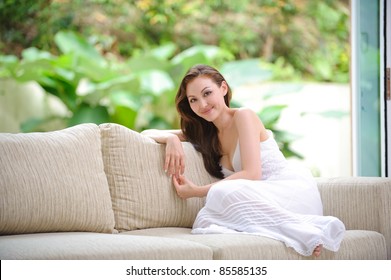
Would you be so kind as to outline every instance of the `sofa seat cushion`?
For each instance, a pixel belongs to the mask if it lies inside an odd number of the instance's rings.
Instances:
[[[381,177],[339,177],[335,178],[317,178],[318,185],[324,208],[324,215],[332,215],[339,218],[345,225],[346,229],[351,230],[357,230],[364,229],[379,232],[384,236],[387,243],[388,259],[391,259],[391,227],[390,223],[391,219],[391,178]]]
[[[43,232],[74,231],[83,231],[109,233],[114,232],[114,214],[112,209],[110,193],[102,159],[101,150],[100,131],[98,126],[94,124],[84,124],[57,131],[38,133],[39,132],[14,134],[6,133],[0,133],[0,235]]]
[[[128,232],[126,234],[132,235],[149,236],[158,236],[167,237],[195,242],[208,246],[213,250],[213,258],[216,259],[278,259],[285,260],[294,259],[298,260],[303,259],[313,259],[313,257],[305,257],[298,254],[292,249],[285,246],[282,242],[268,238],[254,235],[246,234],[191,234],[189,228],[158,228],[154,229],[147,229]],[[339,251],[335,253],[324,249],[321,255],[318,259],[329,259],[333,260],[352,259],[362,260],[367,259],[373,260],[380,259],[387,259],[385,240],[383,235],[373,231],[351,230],[346,232]]]
[[[176,193],[172,181],[164,171],[165,146],[157,143],[150,138],[118,124],[109,123],[100,125],[102,136],[102,150],[106,173],[110,189],[117,230],[122,231],[159,227],[191,227],[199,210],[204,206],[204,198],[193,198],[183,201]],[[211,183],[214,179],[205,170],[201,156],[189,143],[183,143],[185,157],[192,160],[186,161],[186,168],[185,175],[196,184],[201,185]]]
[[[46,233],[0,236],[0,260],[6,260],[19,259],[32,260],[51,259],[60,260],[109,259],[118,260],[122,259],[143,260],[164,260],[187,259],[211,259],[213,254],[212,250],[208,247],[199,243],[183,240],[162,237],[144,236],[135,236],[115,234],[89,233],[83,232],[70,232],[66,233]]]

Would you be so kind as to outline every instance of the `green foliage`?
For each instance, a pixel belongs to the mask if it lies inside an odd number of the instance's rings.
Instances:
[[[224,76],[232,88],[238,87],[242,85],[251,84],[256,84],[273,78],[273,72],[265,66],[265,64],[259,59],[246,59],[244,60],[232,61],[224,63],[220,69],[221,72]]]
[[[49,94],[59,99],[69,111],[66,116],[52,115],[45,119],[28,119],[21,127],[22,131],[44,131],[48,123],[59,120],[66,126],[87,122],[117,122],[135,130],[150,128],[176,128],[178,124],[174,103],[176,88],[185,71],[194,64],[203,63],[219,67],[233,88],[245,83],[259,82],[267,79],[282,80],[299,80],[306,79],[335,82],[349,82],[349,0],[243,0],[239,1],[203,0],[115,0],[79,0],[65,1],[43,0],[0,0],[0,55],[0,78],[12,78],[20,82],[35,81]],[[272,130],[285,156],[302,157],[290,149],[290,145],[298,136],[277,129],[278,120],[285,105],[263,107],[258,114],[267,127]],[[339,112],[324,112],[325,117],[337,117]],[[232,106],[239,107],[238,102],[233,102]]]
[[[61,117],[67,126],[89,122],[95,123],[114,122],[123,124],[132,129],[139,130],[150,127],[158,127],[165,128],[178,126],[174,102],[176,91],[175,86],[190,66],[197,63],[202,63],[215,65],[233,57],[229,53],[214,46],[203,45],[190,48],[174,56],[175,46],[171,44],[142,53],[123,62],[103,57],[96,49],[77,33],[66,31],[56,34],[55,41],[62,54],[58,56],[33,48],[24,49],[20,61],[14,56],[0,56],[0,78],[10,77],[20,82],[35,81],[48,93],[60,99],[69,111],[69,116]],[[45,120],[29,120],[22,128],[34,131],[43,129],[45,122],[60,116],[52,116]]]
[[[232,61],[233,57],[230,53],[215,46],[197,45],[177,54],[175,45],[169,44],[141,53],[124,61],[109,59],[103,56],[79,34],[68,31],[56,33],[55,41],[62,53],[58,56],[35,48],[24,49],[21,60],[14,56],[0,56],[0,78],[11,78],[20,82],[35,81],[49,94],[59,99],[69,111],[68,116],[53,115],[43,119],[30,119],[23,123],[21,128],[23,132],[36,131],[44,131],[46,125],[54,120],[62,120],[64,126],[71,126],[82,123],[96,123],[115,122],[139,131],[149,128],[178,128],[179,124],[174,102],[177,86],[188,68],[199,63],[208,64],[220,68],[233,88],[248,83],[254,83],[270,79],[271,71],[262,68],[262,61],[253,59],[241,61]],[[276,126],[281,112],[286,106],[270,106],[263,109],[259,114],[266,127],[274,131],[283,152],[288,156],[301,156],[290,150],[289,143],[294,140],[288,133],[278,130]],[[234,102],[234,108],[241,105]]]
[[[55,47],[53,44],[53,37],[56,32],[65,28],[73,30],[78,29],[74,23],[75,16],[73,9],[78,5],[80,9],[81,1],[72,1],[66,6],[61,1],[41,0],[26,0],[22,1],[16,0],[5,0],[0,2],[0,52],[19,55],[24,49],[30,46],[35,46],[41,49],[53,52]]]
[[[8,0],[0,2],[0,52],[20,56],[23,49],[33,46],[57,55],[61,53],[53,39],[59,30],[77,30],[103,54],[117,57],[122,60],[172,42],[177,46],[176,54],[196,45],[214,45],[229,51],[237,60],[260,57],[266,62],[279,65],[276,71],[276,77],[285,79],[296,78],[338,82],[348,82],[349,75],[349,0],[252,0],[230,1],[213,0],[209,1],[197,0],[118,0],[114,1],[98,0],[78,0],[68,1],[32,0],[20,1]]]
[[[286,157],[296,157],[302,159],[303,156],[291,149],[291,143],[298,139],[298,136],[290,132],[286,131],[279,130],[276,126],[283,110],[288,106],[286,105],[272,105],[263,108],[258,114],[259,117],[267,128],[271,129],[278,144],[280,149]]]

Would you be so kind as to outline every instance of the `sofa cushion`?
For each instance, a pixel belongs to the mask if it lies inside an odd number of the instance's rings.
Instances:
[[[171,238],[196,242],[210,247],[213,251],[213,259],[264,259],[296,260],[305,259],[313,259],[316,257],[305,257],[298,254],[291,248],[286,247],[282,242],[270,238],[248,234],[190,234],[191,229],[179,228],[157,228],[140,230],[123,233],[129,235],[170,237]],[[384,236],[379,233],[374,231],[356,230],[350,230],[346,232],[340,248],[338,252],[334,252],[324,249],[320,257],[315,259],[344,260],[370,260],[387,259],[386,245]]]
[[[332,215],[339,218],[345,225],[346,229],[365,229],[380,232],[385,238],[387,245],[388,259],[391,259],[391,178],[381,177],[338,177],[334,178],[316,178],[323,203],[325,215]]]
[[[117,230],[123,231],[156,227],[191,227],[198,212],[204,204],[204,199],[194,198],[183,200],[178,197],[170,179],[165,173],[163,169],[165,153],[165,146],[157,143],[148,137],[117,124],[100,124],[102,136],[102,148],[106,174],[109,183]],[[188,142],[183,144],[186,160],[186,166],[185,175],[196,184],[206,184],[215,180],[205,171],[201,157]]]
[[[100,131],[97,125],[91,124],[84,124],[53,132],[12,134],[6,133],[0,133],[0,234],[12,234],[63,231],[85,231],[110,233],[114,231],[114,219],[107,179],[105,175],[101,153]]]
[[[211,259],[213,254],[210,248],[201,244],[184,240],[177,240],[170,238],[146,236],[130,236],[115,234],[89,233],[83,232],[68,232],[66,233],[45,233],[5,236],[0,236],[0,260],[7,260],[19,259],[38,260],[42,259],[67,260],[93,259],[98,260],[117,260],[121,259],[128,260],[166,260],[189,259]]]

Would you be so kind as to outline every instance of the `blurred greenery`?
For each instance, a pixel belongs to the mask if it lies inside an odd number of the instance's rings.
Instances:
[[[64,127],[84,123],[98,123],[113,122],[121,124],[138,131],[151,127],[164,129],[168,128],[179,127],[178,117],[175,108],[174,99],[176,92],[176,86],[189,67],[198,63],[213,65],[221,64],[222,72],[230,79],[235,81],[234,87],[242,84],[258,82],[271,76],[271,72],[263,69],[259,60],[230,61],[224,64],[220,61],[232,60],[232,55],[228,52],[215,46],[200,45],[192,47],[174,56],[175,48],[173,44],[164,45],[137,55],[125,61],[120,61],[106,58],[99,54],[94,47],[78,34],[70,31],[56,33],[55,41],[63,53],[58,56],[37,49],[33,47],[23,50],[21,59],[11,55],[0,57],[0,78],[11,78],[19,82],[36,81],[47,93],[56,97],[64,104],[71,114],[65,115],[52,115],[42,119],[32,118],[23,123],[21,128],[23,132],[38,131],[45,131],[46,124],[50,123],[55,119],[62,120]],[[287,156],[301,156],[291,150],[289,146],[293,139],[289,139],[287,132],[278,132],[276,127],[281,111],[285,106],[271,106],[263,108],[259,115],[267,127],[275,131],[277,140]],[[247,78],[235,80],[238,71]],[[232,104],[237,107],[241,104]]]
[[[347,82],[349,77],[349,0],[243,0],[239,1],[203,0],[28,0],[21,1],[13,0],[1,0],[0,5],[0,53],[13,54],[20,57],[23,50],[31,46],[56,54],[61,54],[58,46],[53,39],[58,32],[64,30],[76,31],[105,56],[114,56],[124,59],[168,43],[175,43],[177,54],[197,44],[218,46],[233,54],[236,60],[261,57],[263,61],[278,65],[275,75],[276,79],[304,78],[320,81]]]
[[[179,77],[183,76],[189,67],[197,63],[216,64],[217,61],[230,58],[231,54],[214,46],[199,45],[186,50],[177,55],[173,55],[175,48],[174,44],[168,44],[143,53],[124,61],[119,61],[115,59],[108,59],[99,54],[94,47],[78,34],[70,31],[56,33],[55,41],[62,54],[57,56],[33,47],[23,50],[21,60],[14,56],[0,56],[0,78],[12,78],[20,82],[35,81],[48,93],[59,98],[71,113],[69,116],[61,116],[66,126],[89,122],[97,123],[110,122],[118,122],[136,130],[140,130],[150,127],[177,127],[177,122],[174,100]],[[38,130],[40,126],[45,124],[46,120],[34,120],[28,125],[23,126],[32,130]],[[54,116],[47,118],[52,120]],[[170,108],[166,110],[161,108]]]
[[[27,0],[22,2],[14,0],[0,1],[0,80],[11,79],[21,82],[35,81],[50,95],[61,101],[70,114],[54,114],[41,119],[33,118],[27,120],[21,126],[22,131],[45,131],[49,122],[56,120],[64,127],[87,122],[99,123],[116,122],[138,131],[148,128],[169,128],[178,127],[178,118],[175,110],[174,99],[176,88],[187,69],[195,64],[204,63],[219,68],[234,89],[246,83],[257,83],[267,80],[310,80],[332,82],[347,82],[349,78],[348,45],[348,1],[293,0],[244,0],[240,1],[166,0],[85,0]],[[296,138],[292,134],[277,129],[278,120],[285,105],[263,107],[258,114],[268,128],[272,129],[279,144],[286,156],[302,157],[290,149],[290,145]]]

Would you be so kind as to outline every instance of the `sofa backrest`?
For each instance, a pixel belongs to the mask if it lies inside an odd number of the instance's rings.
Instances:
[[[158,227],[191,227],[198,212],[204,204],[204,198],[194,198],[183,200],[177,195],[171,180],[164,171],[165,146],[157,143],[148,137],[117,124],[108,123],[100,125],[102,140],[102,150],[105,169],[108,180],[117,230],[122,231]],[[208,184],[217,180],[206,172],[201,155],[188,143],[184,142],[183,146],[186,159],[186,166],[185,175],[196,184]]]
[[[204,204],[204,198],[181,199],[177,196],[171,180],[163,170],[163,165],[165,154],[165,146],[157,143],[148,137],[118,124],[110,123],[98,126],[94,124],[83,124],[57,131],[40,133],[0,133],[0,235],[45,232],[68,231],[84,231],[109,233],[155,227],[191,227],[198,212]],[[206,172],[200,154],[188,143],[183,143],[186,159],[186,168],[185,175],[196,184],[208,184],[217,180]]]

